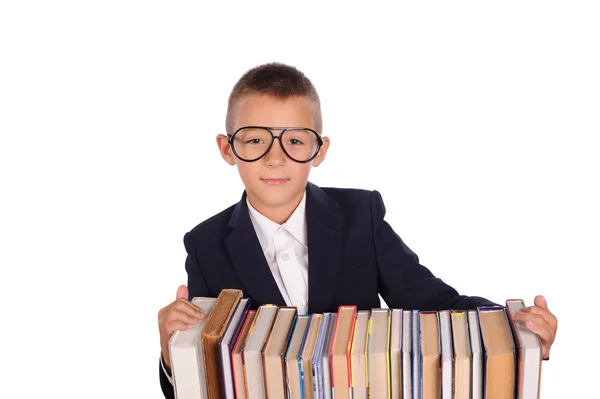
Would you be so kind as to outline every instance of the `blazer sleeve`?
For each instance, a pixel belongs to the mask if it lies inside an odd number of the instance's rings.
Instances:
[[[187,285],[189,294],[188,301],[195,297],[209,297],[211,296],[206,284],[205,280],[199,265],[198,258],[193,242],[191,234],[189,232],[184,235],[184,244],[187,254],[185,263],[185,267],[188,277],[188,281]],[[162,366],[161,362],[159,362],[159,374],[161,389],[166,399],[174,399],[174,389]]]
[[[386,210],[381,195],[378,191],[373,191],[371,195],[371,209],[375,249],[379,274],[378,281],[380,294],[390,308],[397,308],[421,310],[466,310],[486,305],[498,305],[484,298],[461,295],[453,288],[434,276],[430,270],[424,266],[420,265],[418,257],[402,240],[384,219]]]

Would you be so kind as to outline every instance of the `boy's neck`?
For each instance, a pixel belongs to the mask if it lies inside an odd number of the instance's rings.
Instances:
[[[269,206],[258,200],[248,192],[248,200],[254,209],[272,221],[280,225],[284,224],[290,217],[296,209],[303,198],[305,190],[302,190],[295,198],[287,203],[277,207]]]

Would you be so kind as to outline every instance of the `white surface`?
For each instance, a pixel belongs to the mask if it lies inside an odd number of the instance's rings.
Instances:
[[[388,5],[308,2],[288,4],[120,1],[88,2],[60,1],[5,1],[0,6],[0,292],[3,308],[2,342],[39,340],[30,324],[45,325],[44,345],[29,349],[7,345],[3,353],[5,396],[29,398],[51,395],[74,399],[84,390],[90,398],[159,398],[157,311],[174,299],[178,285],[185,282],[183,234],[201,221],[239,200],[243,188],[235,170],[219,157],[214,137],[224,129],[227,95],[240,74],[260,63],[277,60],[298,66],[313,80],[322,99],[325,133],[333,144],[325,162],[313,171],[310,179],[318,185],[378,189],[387,203],[387,220],[427,267],[462,293],[483,296],[498,302],[517,297],[531,304],[536,293],[544,294],[560,325],[550,362],[543,362],[542,398],[584,397],[595,390],[596,373],[593,358],[569,348],[578,338],[588,305],[596,303],[597,281],[589,276],[600,264],[599,158],[600,106],[599,3],[594,1],[420,2]],[[599,329],[595,318],[587,329]],[[86,334],[64,334],[73,328]],[[32,299],[44,294],[45,304]]]

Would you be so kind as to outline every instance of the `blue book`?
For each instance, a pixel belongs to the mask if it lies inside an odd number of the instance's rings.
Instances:
[[[329,326],[329,321],[331,317],[331,313],[328,312],[324,313],[319,332],[315,352],[312,361],[313,387],[313,397],[316,399],[322,398],[323,385],[322,366],[322,359],[325,340]]]

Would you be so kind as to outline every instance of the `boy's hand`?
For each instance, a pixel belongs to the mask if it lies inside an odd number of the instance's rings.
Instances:
[[[513,320],[523,323],[528,329],[536,334],[540,338],[542,346],[542,358],[545,359],[549,357],[550,350],[555,338],[557,330],[557,318],[548,310],[547,303],[544,297],[539,295],[534,298],[534,306],[526,307],[513,315]]]
[[[204,313],[202,309],[188,300],[188,288],[184,285],[180,285],[177,291],[176,300],[167,306],[161,309],[158,313],[158,322],[160,334],[160,339],[163,363],[166,368],[170,371],[170,359],[168,349],[168,343],[171,336],[175,330],[187,330],[189,325],[196,324],[199,320],[204,318]]]

